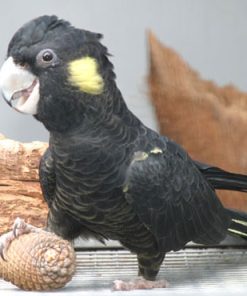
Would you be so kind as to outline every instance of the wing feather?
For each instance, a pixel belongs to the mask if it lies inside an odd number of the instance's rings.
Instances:
[[[161,251],[177,250],[183,247],[187,242],[192,241],[206,244],[219,242],[225,237],[229,223],[229,218],[225,210],[221,204],[214,191],[191,160],[188,155],[173,143],[169,145],[160,153],[154,154],[148,152],[148,157],[142,160],[132,161],[128,171],[127,182],[128,190],[126,193],[126,199],[133,207],[140,219],[154,235]]]

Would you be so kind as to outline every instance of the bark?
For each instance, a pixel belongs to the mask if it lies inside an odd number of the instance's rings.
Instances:
[[[40,142],[22,143],[8,139],[1,135],[0,136],[0,234],[10,229],[16,217],[20,217],[27,222],[39,227],[44,227],[46,223],[47,212],[48,212],[47,206],[42,196],[39,181],[38,170],[40,158],[47,147],[47,143]]]
[[[150,61],[149,77],[148,78],[150,94],[156,113],[161,133],[173,139],[184,147],[188,151],[192,158],[217,166],[229,171],[245,174],[247,174],[247,93],[242,92],[232,85],[221,87],[215,83],[204,79],[185,62],[176,51],[159,42],[151,32],[149,35]],[[233,192],[222,192],[221,195],[222,200],[226,206],[247,211],[247,198],[246,194]]]

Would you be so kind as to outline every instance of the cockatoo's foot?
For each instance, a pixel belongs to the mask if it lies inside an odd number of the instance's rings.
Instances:
[[[6,260],[6,253],[10,244],[13,240],[17,238],[21,235],[26,233],[43,231],[42,229],[38,228],[27,223],[22,219],[18,218],[16,218],[12,228],[13,230],[4,234],[1,236],[0,237],[0,255],[3,260]]]
[[[113,290],[116,291],[137,290],[135,289],[146,289],[163,288],[167,288],[169,285],[167,281],[166,280],[152,281],[147,280],[141,277],[137,279],[132,281],[128,281],[116,280],[114,281]]]

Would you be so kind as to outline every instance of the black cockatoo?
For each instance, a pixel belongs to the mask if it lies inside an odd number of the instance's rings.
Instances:
[[[193,161],[179,145],[145,126],[128,108],[116,84],[113,66],[109,60],[107,48],[100,43],[101,35],[73,27],[70,23],[53,16],[41,16],[27,23],[16,32],[9,44],[7,58],[0,71],[0,87],[4,98],[11,107],[23,113],[31,114],[45,126],[50,133],[49,147],[41,160],[40,169],[40,181],[44,197],[49,207],[47,228],[66,239],[72,240],[78,237],[93,237],[101,241],[108,239],[118,240],[124,247],[137,254],[139,269],[139,275],[143,277],[140,287],[150,287],[150,280],[155,288],[155,280],[166,253],[172,250],[176,251],[184,247],[187,242],[192,241],[203,244],[216,244],[223,240],[228,233],[247,237],[247,215],[224,208],[215,193],[215,189],[247,191],[247,176],[229,173],[220,169]]]

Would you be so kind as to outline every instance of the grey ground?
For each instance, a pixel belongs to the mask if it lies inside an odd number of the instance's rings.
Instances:
[[[72,281],[64,288],[60,290],[52,292],[28,292],[22,291],[10,284],[0,280],[0,295],[7,296],[26,295],[30,296],[35,295],[83,295],[101,296],[110,295],[116,296],[121,295],[129,295],[133,296],[138,295],[195,295],[246,295],[247,287],[247,248],[239,246],[215,248],[197,248],[192,246],[178,252],[168,254],[159,274],[160,279],[164,278],[169,281],[170,287],[165,289],[130,291],[117,292],[112,290],[112,282],[116,279],[130,279],[135,277],[137,273],[136,257],[125,250],[104,249],[77,251],[77,271]]]

